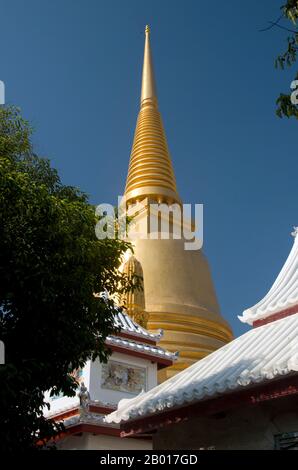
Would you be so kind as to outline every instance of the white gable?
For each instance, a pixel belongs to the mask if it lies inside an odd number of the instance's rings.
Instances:
[[[245,310],[239,319],[243,322],[251,325],[256,321],[263,320],[275,314],[297,306],[297,313],[298,311],[298,235],[297,237],[298,228],[294,228],[294,232],[292,234],[294,237],[294,243],[291,251],[281,271],[273,285],[267,294],[262,300],[252,307]]]

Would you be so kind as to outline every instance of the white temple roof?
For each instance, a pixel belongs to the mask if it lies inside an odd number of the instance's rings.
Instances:
[[[239,391],[255,385],[269,382],[290,375],[298,375],[298,313],[251,330],[219,349],[153,389],[134,398],[124,403],[114,412],[104,418],[108,423],[125,421],[140,418],[194,402],[205,400],[234,391]]]
[[[151,333],[147,330],[134,321],[130,316],[123,311],[120,310],[115,313],[114,317],[115,321],[115,326],[120,327],[122,332],[126,332],[139,337],[143,337],[152,341],[156,342],[160,340],[163,334],[161,329],[158,334]]]
[[[139,352],[151,355],[154,357],[159,357],[174,361],[178,358],[178,353],[173,353],[166,350],[158,346],[138,342],[123,338],[114,336],[108,336],[106,339],[106,345],[115,345],[126,349],[130,349]]]
[[[297,313],[298,311],[298,233],[298,229],[296,226],[292,234],[294,237],[294,243],[291,251],[275,282],[267,294],[262,300],[252,307],[247,309],[243,312],[243,316],[238,318],[243,322],[251,325],[257,321],[263,320],[273,315],[288,309],[297,306]]]

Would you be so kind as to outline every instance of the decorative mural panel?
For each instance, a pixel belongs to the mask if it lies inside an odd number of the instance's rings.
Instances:
[[[107,364],[102,364],[101,388],[112,390],[131,393],[136,394],[140,393],[142,390],[146,390],[146,368],[142,368],[119,362],[114,361],[110,360]]]

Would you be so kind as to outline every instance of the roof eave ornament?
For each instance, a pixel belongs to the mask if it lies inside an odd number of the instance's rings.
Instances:
[[[292,230],[291,235],[295,238],[297,237],[298,233],[298,226],[293,226],[293,232]]]
[[[164,331],[163,329],[159,329],[157,334],[156,337],[159,342],[163,337],[164,335]]]

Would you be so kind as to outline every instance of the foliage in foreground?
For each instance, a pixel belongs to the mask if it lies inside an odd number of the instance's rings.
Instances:
[[[298,47],[298,31],[297,27],[298,13],[298,0],[288,0],[281,8],[282,13],[280,17],[276,22],[271,24],[271,27],[274,26],[278,27],[286,31],[291,34],[287,38],[287,47],[284,53],[280,54],[275,61],[275,67],[283,70],[286,66],[291,67],[296,63]],[[281,93],[276,102],[277,106],[276,113],[278,117],[294,117],[298,118],[298,106],[291,101],[291,95],[287,94]],[[281,21],[285,19],[289,27],[284,26]],[[298,80],[298,71],[293,80]]]
[[[0,107],[0,338],[5,344],[6,365],[0,366],[0,412],[1,426],[0,449],[17,450],[32,448],[39,441],[56,433],[60,428],[43,419],[44,391],[51,390],[74,396],[77,385],[71,374],[73,370],[82,366],[88,358],[106,360],[108,352],[104,344],[105,337],[114,330],[113,319],[113,301],[94,296],[94,292],[107,291],[111,294],[120,294],[129,288],[128,281],[118,271],[121,256],[129,246],[121,240],[98,240],[95,235],[95,213],[86,196],[76,188],[63,185],[56,171],[51,168],[49,161],[38,157],[34,154],[31,141],[31,127],[21,117],[19,110],[12,107]]]

